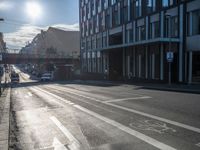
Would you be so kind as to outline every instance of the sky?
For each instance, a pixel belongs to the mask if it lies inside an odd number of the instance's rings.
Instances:
[[[2,18],[5,20],[0,22],[0,30],[4,35],[4,40],[6,43],[8,48],[13,49],[21,49],[21,47],[25,46],[28,41],[30,42],[41,30],[47,30],[49,26],[59,28],[65,30],[79,30],[79,9],[78,0],[0,0],[0,18]]]

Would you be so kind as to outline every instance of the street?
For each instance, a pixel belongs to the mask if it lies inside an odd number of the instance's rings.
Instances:
[[[20,75],[20,83],[12,86],[11,93],[11,107],[10,130],[10,140],[9,145],[10,149],[16,150],[20,149],[27,150],[37,149],[46,150],[56,149],[61,150],[149,150],[161,149],[166,150],[196,150],[200,149],[200,95],[196,94],[152,90],[141,88],[131,85],[117,85],[109,83],[97,82],[72,81],[66,82],[38,82],[30,79],[29,75],[15,68]]]

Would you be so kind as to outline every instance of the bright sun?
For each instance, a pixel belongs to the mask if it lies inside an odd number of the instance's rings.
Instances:
[[[32,2],[34,1],[30,2],[27,2],[26,7],[27,14],[33,19],[39,18],[42,12],[41,6],[36,2]]]

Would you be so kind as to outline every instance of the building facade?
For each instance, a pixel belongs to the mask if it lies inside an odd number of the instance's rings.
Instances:
[[[6,43],[4,42],[3,33],[0,32],[0,53],[5,53],[6,51]]]
[[[22,53],[29,54],[34,54],[43,57],[71,58],[79,58],[80,56],[80,37],[79,39],[80,34],[79,31],[67,31],[51,27],[49,27],[47,31],[43,31],[34,37],[30,44],[29,42],[26,47],[22,48],[20,52]]]
[[[125,79],[136,79],[153,80],[168,81],[169,77],[169,70],[171,70],[171,82],[186,82],[191,83],[200,81],[200,44],[198,44],[200,41],[200,0],[79,0],[80,14],[81,58],[82,72],[94,77],[104,78],[108,78],[112,80]],[[173,62],[169,63],[170,59],[169,58],[173,52]]]

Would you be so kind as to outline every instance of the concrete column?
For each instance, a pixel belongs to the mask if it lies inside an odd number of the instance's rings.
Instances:
[[[109,12],[110,16],[110,26],[112,29],[112,8],[110,6],[109,10],[110,8],[110,14]]]
[[[179,29],[180,33],[179,31],[180,35],[179,33],[180,40],[179,49],[179,82],[182,82],[183,80],[183,25],[184,24],[180,23]],[[180,12],[179,15],[180,13],[179,21],[182,22],[183,22],[183,5],[181,5],[180,8]]]
[[[109,31],[107,31],[106,33],[107,39],[106,43],[107,41],[106,46],[107,48],[109,45]]]
[[[191,50],[189,53],[189,63],[188,68],[189,66],[188,73],[188,83],[191,84],[192,82],[192,70],[193,58],[193,54]]]
[[[141,55],[142,54],[138,55],[138,77],[141,78]]]
[[[145,78],[148,79],[148,46],[146,46],[145,53]]]
[[[125,53],[125,48],[123,48],[123,77],[127,76],[126,75],[126,65],[125,56],[126,58]]]
[[[130,0],[128,0],[128,21],[130,21]]]
[[[136,77],[136,62],[135,64],[136,60],[136,56],[135,47],[133,49],[133,76]]]
[[[122,26],[122,30],[123,34],[122,32],[123,38],[123,44],[124,44],[127,42],[125,41],[126,37],[126,29],[125,25]]]
[[[118,6],[118,19],[119,17],[118,21],[119,25],[121,23],[121,19],[120,16],[121,16],[120,13],[121,15],[120,3],[119,1]]]
[[[130,56],[128,54],[127,59],[127,74],[129,80],[130,78]]]
[[[148,40],[148,36],[149,30],[148,32],[149,27],[148,29],[149,25],[149,19],[147,15],[146,19],[145,24],[146,22],[145,26],[146,24],[146,40]]]
[[[152,79],[155,79],[155,54],[152,54],[151,58],[152,56]]]
[[[160,15],[161,15],[160,20],[160,28],[161,26],[160,30],[161,34],[161,38],[165,37],[164,36],[164,12],[162,11]]]
[[[164,80],[164,46],[165,45],[161,44],[160,49],[160,80]]]
[[[192,25],[192,21],[189,22],[189,28],[190,26],[189,30],[189,34],[191,37],[192,33],[192,29],[193,31]],[[192,20],[193,19],[192,12],[190,12],[189,15],[190,20]]]
[[[133,21],[133,44],[136,40],[136,23],[137,22]]]

